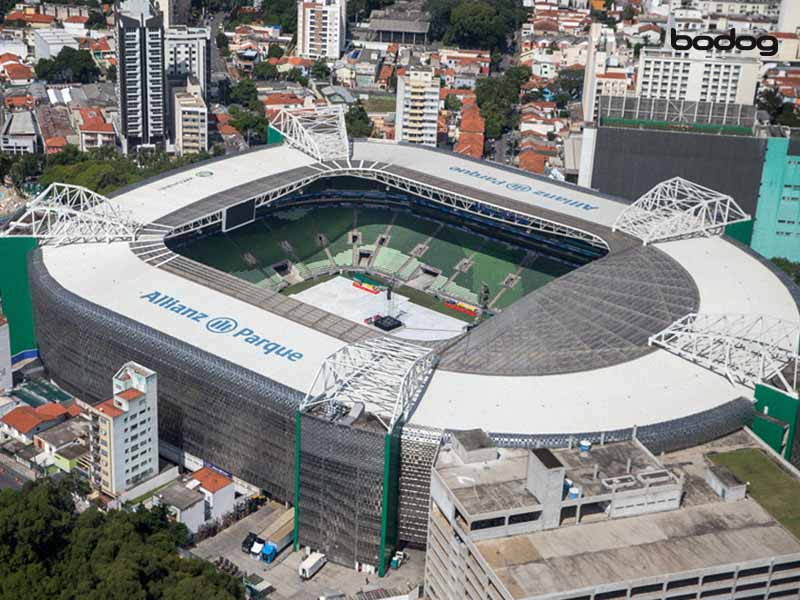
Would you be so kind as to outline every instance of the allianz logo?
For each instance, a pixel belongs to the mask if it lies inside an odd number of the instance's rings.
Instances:
[[[212,317],[208,314],[182,303],[179,299],[157,291],[140,295],[140,299],[146,300],[154,306],[167,311],[178,317],[187,319],[193,322],[202,324],[206,331],[215,334],[230,335],[233,339],[259,350],[262,354],[284,358],[291,362],[297,362],[303,358],[303,354],[265,336],[248,327],[241,327],[236,319],[229,317]]]

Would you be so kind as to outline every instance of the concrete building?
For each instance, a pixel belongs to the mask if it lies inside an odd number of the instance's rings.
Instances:
[[[165,79],[164,36],[161,15],[148,0],[128,0],[117,7],[118,72],[117,91],[120,104],[121,125],[124,151],[140,146],[162,145],[165,137]]]
[[[637,95],[646,98],[741,104],[750,105],[754,103],[759,77],[759,59],[727,53],[711,54],[693,49],[688,52],[675,51],[669,48],[665,49],[644,48],[641,52],[638,71],[637,86]]]
[[[10,411],[0,419],[0,432],[4,438],[12,438],[24,444],[29,444],[33,442],[35,436],[46,430],[59,424],[66,420],[69,416],[69,411],[58,403],[47,403],[34,408],[28,405],[19,406]]]
[[[40,29],[33,31],[34,54],[37,60],[46,59],[50,59],[56,57],[63,48],[68,47],[77,50],[79,49],[79,43],[76,36],[72,33],[64,29],[47,28],[49,29]]]
[[[334,60],[339,59],[345,47],[346,42],[347,10],[347,0],[298,0],[297,8],[298,12],[297,23],[297,50],[299,55],[310,58],[322,58]]]
[[[166,506],[168,512],[172,519],[185,525],[191,534],[195,534],[206,520],[203,494],[193,489],[188,488],[182,481],[175,481],[156,493],[153,498],[154,504]]]
[[[736,597],[734,590],[763,598],[766,590],[796,596],[800,562],[800,543],[752,499],[724,502],[709,489],[684,485],[685,472],[675,475],[636,440],[578,449],[496,449],[480,430],[454,434],[469,451],[460,452],[454,444],[441,449],[433,470],[425,576],[425,591],[432,600],[502,599],[507,600],[548,600],[585,599]],[[686,507],[679,507],[684,492],[687,496]]]
[[[32,111],[18,111],[4,114],[4,121],[0,130],[0,152],[19,154],[36,153],[40,147],[39,140],[39,131],[37,123]]]
[[[85,152],[92,148],[108,146],[116,146],[116,134],[112,123],[105,118],[102,112],[99,108],[83,108],[76,111],[79,123],[78,127],[80,135],[80,147],[81,151]]]
[[[206,98],[210,77],[210,51],[211,47],[210,32],[209,28],[194,28],[183,26],[175,26],[165,30],[165,51],[166,75],[169,80],[184,82],[189,75],[196,77],[202,91],[202,97]]]
[[[12,375],[11,351],[10,338],[10,329],[8,320],[2,312],[0,305],[0,395],[11,390],[13,386]]]
[[[74,445],[81,445],[83,450],[89,450],[86,446],[88,442],[90,424],[88,420],[81,418],[71,418],[59,424],[34,435],[34,445],[45,454],[46,459],[43,463],[44,467],[55,463],[55,454],[62,453],[68,447]],[[79,412],[79,407],[75,407]]]
[[[158,9],[161,11],[165,28],[169,27],[184,26],[188,25],[191,11],[191,0],[157,0]]]
[[[800,28],[800,3],[795,0],[782,0],[780,10],[778,25],[778,31],[786,33],[797,33]]]
[[[176,89],[174,93],[174,103],[173,107],[176,151],[178,155],[201,152],[208,150],[208,110],[202,96],[202,91],[196,79],[190,77],[185,88]]]
[[[396,118],[395,140],[436,147],[437,141],[437,130],[439,110],[439,79],[435,76],[433,68],[428,67],[412,67],[403,75],[398,77],[397,82]]]
[[[91,468],[91,484],[105,493],[115,497],[158,473],[158,431],[157,376],[155,372],[130,361],[122,367],[113,378],[114,397],[93,406],[89,406],[87,410],[91,423],[90,438]]]
[[[216,520],[233,511],[235,494],[234,483],[229,477],[210,467],[203,467],[192,474],[187,486],[191,489],[196,490],[203,495],[205,504],[205,520],[211,519]]]

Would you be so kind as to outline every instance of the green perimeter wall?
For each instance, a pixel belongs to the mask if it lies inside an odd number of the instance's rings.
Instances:
[[[267,131],[267,144],[279,144],[284,142],[284,138],[281,132],[269,125]]]
[[[731,224],[726,227],[725,230],[726,235],[748,246],[751,245],[754,225],[754,221],[752,219],[745,222]]]
[[[381,519],[381,548],[380,553],[383,558],[382,562],[379,566],[379,576],[384,576],[397,547],[398,537],[398,501],[400,469],[400,437],[401,425],[395,425],[393,431],[385,435],[383,493]]]
[[[38,246],[35,238],[15,237],[0,237],[0,296],[3,306],[3,311],[7,317],[10,325],[11,351],[12,357],[24,358],[20,354],[24,352],[35,350],[37,345],[35,337],[32,307],[27,270],[27,256],[30,251]]]
[[[796,433],[800,401],[770,386],[757,384],[755,394],[756,401],[755,405],[756,413],[751,429],[768,445],[787,460],[791,460]],[[770,416],[769,420],[763,416]]]

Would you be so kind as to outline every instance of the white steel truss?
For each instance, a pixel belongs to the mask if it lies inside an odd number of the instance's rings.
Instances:
[[[750,216],[739,207],[733,198],[676,176],[657,185],[620,213],[613,226],[614,231],[620,230],[641,239],[645,244],[698,235],[708,236],[721,233],[726,225],[750,220]]]
[[[340,105],[331,105],[311,108],[281,109],[269,124],[281,133],[289,145],[296,148],[320,161],[343,159],[348,159],[350,152],[350,148],[346,128],[344,107]]]
[[[601,237],[583,229],[566,225],[538,216],[516,211],[451,191],[441,187],[423,183],[412,178],[399,175],[391,171],[388,164],[368,161],[347,161],[312,165],[315,173],[270,190],[257,194],[247,200],[255,200],[257,209],[268,205],[280,198],[303,188],[320,179],[338,176],[348,176],[377,181],[396,189],[402,190],[443,205],[498,222],[569,238],[581,240],[595,247],[605,250],[609,249],[608,245]],[[216,223],[221,223],[223,210],[219,210],[174,228],[168,236],[175,236],[202,229]]]
[[[656,345],[700,365],[724,375],[731,381],[752,387],[757,383],[773,383],[792,395],[797,396],[800,337],[800,323],[763,315],[707,314],[692,313],[680,319],[661,332],[649,338],[650,345]]]
[[[342,408],[359,402],[391,432],[401,417],[407,418],[431,376],[437,357],[433,350],[398,339],[384,336],[366,339],[346,346],[325,358],[300,407],[303,411],[321,404],[328,419],[342,414]]]
[[[45,244],[50,243],[57,245],[86,242],[134,241],[142,228],[128,213],[114,206],[103,196],[81,186],[58,183],[52,183],[33,200],[29,203],[25,212],[19,220],[11,222],[10,226],[3,235],[23,237],[35,237]],[[152,225],[144,233],[158,234]],[[162,237],[168,231],[168,227],[159,233]]]

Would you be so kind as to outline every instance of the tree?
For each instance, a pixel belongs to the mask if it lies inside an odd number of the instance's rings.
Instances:
[[[216,36],[215,40],[218,48],[222,54],[227,54],[229,45],[229,42],[227,37],[223,31],[219,31]]]
[[[112,82],[116,82],[117,80],[117,69],[116,65],[113,64],[108,67],[106,75],[107,75],[108,80]]]
[[[259,110],[260,106],[256,87],[253,81],[248,79],[243,79],[235,84],[231,89],[229,94],[230,102],[255,110]]]
[[[107,26],[106,18],[102,12],[93,10],[89,14],[89,19],[86,24],[87,29],[105,29]]]
[[[42,59],[36,64],[35,69],[37,78],[53,83],[92,83],[98,81],[100,70],[95,63],[89,51],[79,50],[64,46],[55,59]]]
[[[304,87],[307,87],[309,82],[308,79],[299,68],[292,68],[287,75],[286,78],[289,81],[298,83]]]
[[[267,24],[280,25],[283,32],[292,33],[296,32],[297,18],[297,4],[296,0],[271,0],[262,3],[262,21]]]
[[[268,58],[274,58],[281,59],[284,55],[284,51],[282,47],[276,44],[271,44],[268,49]]]
[[[326,62],[322,59],[317,59],[313,64],[311,68],[311,75],[313,79],[318,80],[326,80],[330,77],[331,71]]]
[[[448,94],[445,100],[445,110],[455,112],[461,110],[462,104],[460,100],[457,95],[453,94]]]
[[[366,138],[370,136],[372,131],[372,124],[363,105],[360,102],[351,106],[345,115],[345,119],[348,135],[350,138]]]
[[[496,10],[489,4],[476,0],[463,3],[454,8],[451,14],[449,27],[445,40],[449,43],[454,43],[467,48],[496,48],[505,46],[506,32],[501,19],[497,18]]]
[[[258,80],[274,80],[278,78],[279,74],[277,67],[269,62],[261,62],[255,65],[253,73],[254,78]]]
[[[790,105],[784,105],[784,107],[777,119],[777,124],[787,127],[796,128],[800,128],[800,116],[795,108]]]
[[[800,285],[800,263],[793,262],[783,258],[777,257],[772,259],[771,259],[773,263],[787,274],[796,284]]]
[[[250,145],[261,145],[266,143],[268,122],[263,113],[259,113],[247,110],[232,112],[232,118],[228,123],[238,130],[245,138]]]

